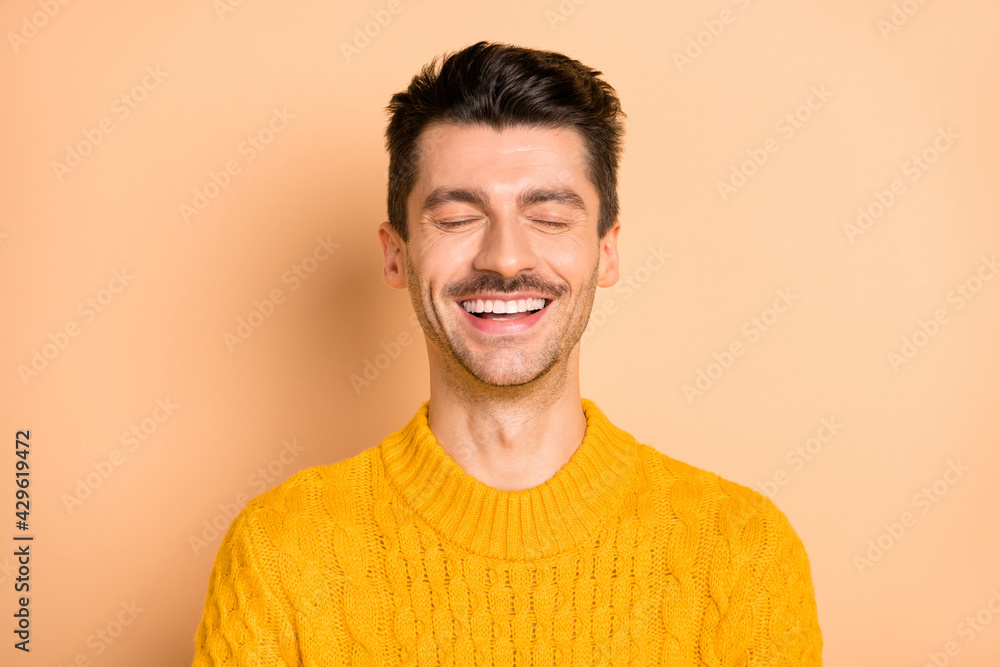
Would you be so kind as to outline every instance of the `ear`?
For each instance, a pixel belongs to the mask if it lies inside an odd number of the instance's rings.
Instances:
[[[378,235],[384,254],[384,263],[383,280],[388,286],[396,288],[407,288],[407,281],[405,259],[405,245],[389,222],[385,220],[378,228]]]
[[[610,287],[618,281],[619,275],[619,265],[617,247],[617,240],[620,229],[620,221],[616,220],[600,242],[600,251],[598,281],[598,287]]]

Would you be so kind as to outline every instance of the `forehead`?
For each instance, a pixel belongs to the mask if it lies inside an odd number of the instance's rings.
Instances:
[[[431,188],[444,182],[485,175],[496,178],[505,176],[543,176],[568,183],[576,181],[586,174],[586,154],[583,138],[579,131],[570,127],[555,128],[532,125],[498,129],[485,125],[462,126],[437,120],[426,127],[418,140],[418,170],[417,185]]]

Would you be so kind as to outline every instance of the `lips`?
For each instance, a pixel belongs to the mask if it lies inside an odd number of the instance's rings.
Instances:
[[[517,293],[506,295],[496,295],[488,294],[475,295],[457,300],[461,307],[474,315],[488,319],[493,319],[490,315],[501,316],[508,314],[513,315],[524,313],[530,313],[542,309],[551,300],[538,295],[523,293]]]
[[[541,308],[530,308],[525,311],[521,311],[513,313],[477,312],[470,312],[469,314],[481,319],[501,321],[511,320],[529,316],[545,308],[544,304]]]
[[[527,331],[533,327],[545,316],[552,301],[547,299],[544,306],[540,309],[530,312],[507,313],[501,314],[486,313],[474,314],[469,312],[461,305],[461,301],[455,303],[460,312],[460,317],[478,331],[489,334],[515,334]],[[485,314],[489,317],[481,317]]]

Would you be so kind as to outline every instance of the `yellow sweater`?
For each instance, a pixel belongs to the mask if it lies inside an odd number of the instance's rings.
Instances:
[[[342,665],[640,665],[736,667],[821,665],[822,642],[806,551],[781,510],[758,492],[672,459],[614,426],[592,401],[583,398],[587,429],[579,449],[548,482],[526,491],[497,490],[466,474],[439,444],[427,426],[428,402],[424,402],[410,422],[377,445],[337,464],[309,468],[249,502],[231,524],[215,560],[196,643],[195,667],[212,665],[324,667]]]

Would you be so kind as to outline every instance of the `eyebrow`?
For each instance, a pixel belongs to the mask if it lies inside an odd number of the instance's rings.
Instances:
[[[517,204],[520,209],[537,203],[550,202],[566,205],[584,214],[588,212],[582,196],[565,186],[555,188],[534,188],[523,191],[518,195]],[[445,203],[454,202],[468,203],[484,207],[488,206],[488,194],[480,188],[437,188],[429,194],[422,205],[421,212],[424,213]]]

